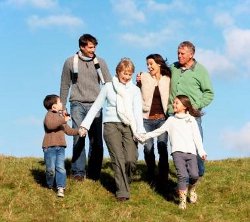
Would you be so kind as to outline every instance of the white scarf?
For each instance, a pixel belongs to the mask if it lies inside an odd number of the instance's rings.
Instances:
[[[78,56],[81,60],[86,61],[93,61],[94,63],[95,68],[102,84],[105,84],[105,80],[104,80],[102,72],[100,66],[99,62],[96,56],[95,56],[92,58],[84,56],[81,51],[79,51],[75,54],[73,62],[73,67],[74,73],[78,73]]]
[[[112,82],[116,95],[117,113],[122,122],[127,125],[130,126],[132,131],[135,136],[136,133],[136,123],[133,112],[132,102],[130,96],[126,91],[123,84],[119,82],[118,78],[115,75],[112,80]]]

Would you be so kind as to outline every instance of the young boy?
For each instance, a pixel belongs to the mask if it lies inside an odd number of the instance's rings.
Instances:
[[[62,110],[62,104],[58,95],[47,95],[43,102],[44,106],[48,111],[45,117],[44,122],[44,127],[45,133],[42,146],[44,154],[44,158],[46,167],[46,181],[49,189],[52,189],[55,181],[57,189],[57,197],[64,197],[64,191],[66,184],[66,172],[64,164],[65,156],[65,150],[66,146],[65,133],[68,135],[77,135],[79,130],[70,128],[66,121],[70,120],[70,116],[66,114]]]

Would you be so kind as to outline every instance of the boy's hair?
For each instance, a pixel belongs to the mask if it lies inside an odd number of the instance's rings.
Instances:
[[[57,103],[57,101],[59,97],[58,95],[52,94],[51,95],[47,95],[44,100],[43,103],[44,107],[48,110],[52,109],[52,106]]]
[[[116,72],[117,74],[123,71],[129,71],[133,73],[134,73],[135,67],[131,59],[127,58],[122,58],[118,64],[116,68]]]
[[[184,95],[177,95],[176,98],[178,98],[181,102],[186,108],[186,109],[189,113],[191,115],[195,117],[200,117],[205,114],[199,110],[194,108],[192,105],[190,100],[188,96]]]
[[[90,42],[94,44],[96,47],[98,44],[98,43],[97,39],[93,36],[89,34],[83,34],[79,39],[79,48],[80,46],[84,47],[89,44],[87,43]]]

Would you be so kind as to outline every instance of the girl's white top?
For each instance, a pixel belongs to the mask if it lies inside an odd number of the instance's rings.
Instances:
[[[144,137],[146,140],[150,138],[156,137],[167,131],[168,133],[169,140],[171,147],[171,153],[178,151],[186,153],[191,153],[197,155],[197,150],[200,157],[201,156],[207,155],[203,147],[203,145],[201,135],[198,126],[197,122],[194,117],[187,113],[185,114],[175,114],[174,116],[170,116],[163,125],[159,128],[151,132],[146,133]]]

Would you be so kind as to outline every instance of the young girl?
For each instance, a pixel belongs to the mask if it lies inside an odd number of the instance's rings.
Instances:
[[[116,68],[116,76],[113,77],[112,81],[105,84],[102,89],[96,100],[89,111],[87,115],[81,124],[82,130],[82,136],[86,135],[95,116],[97,112],[101,109],[106,101],[106,111],[104,117],[104,137],[110,156],[116,184],[116,197],[118,201],[124,201],[130,199],[130,191],[129,184],[131,180],[132,173],[135,169],[138,156],[137,146],[132,137],[138,133],[146,133],[143,126],[142,109],[142,102],[139,88],[134,85],[131,80],[134,72],[134,65],[131,60],[127,58],[123,58],[118,64]]]
[[[195,117],[199,117],[203,114],[201,112],[193,107],[188,97],[184,95],[179,95],[175,97],[173,104],[174,116],[170,116],[164,124],[159,128],[153,131],[141,136],[140,141],[144,142],[148,139],[158,136],[167,131],[168,133],[170,143],[172,150],[171,154],[173,158],[174,164],[177,172],[178,184],[178,189],[179,197],[180,201],[179,206],[180,209],[186,209],[186,204],[187,194],[191,203],[195,203],[197,200],[197,195],[195,191],[195,186],[197,182],[199,177],[198,171],[197,156],[196,158],[197,153],[204,161],[207,155],[204,150],[201,137]],[[187,188],[187,181],[189,181],[189,185]]]

